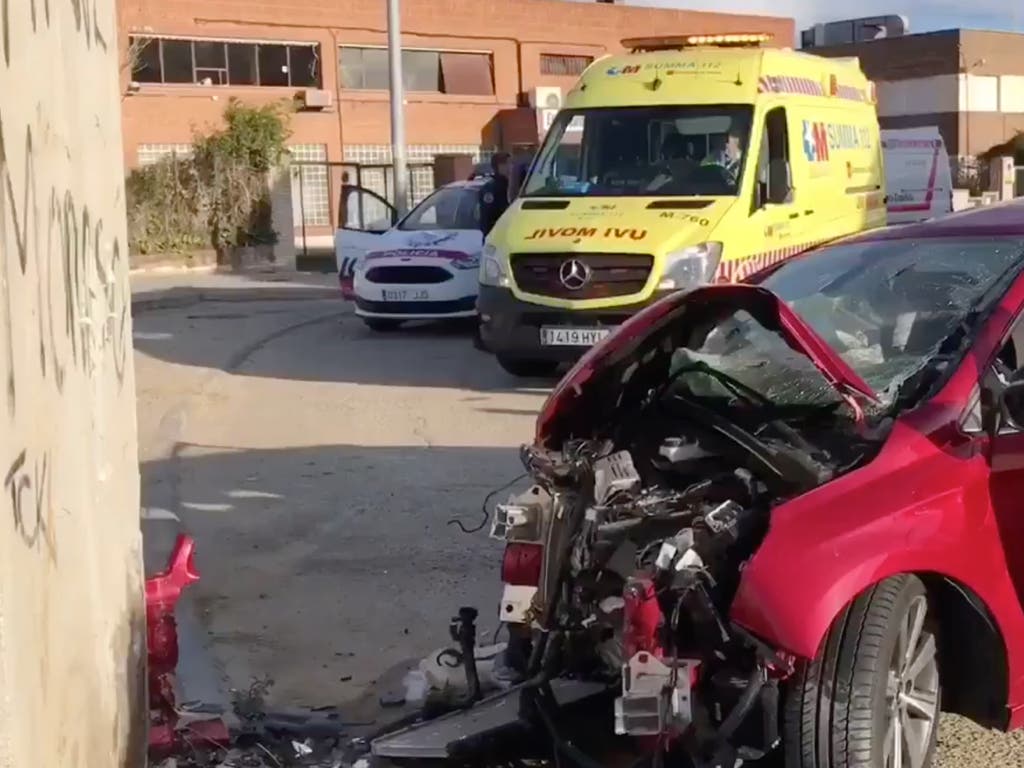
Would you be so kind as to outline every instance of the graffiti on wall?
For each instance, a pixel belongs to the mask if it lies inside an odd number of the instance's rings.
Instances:
[[[53,146],[56,134],[47,122],[48,107],[42,100],[28,113],[33,116],[31,125],[12,119],[0,105],[0,366],[3,370],[1,418],[13,423],[29,399],[55,404],[64,396],[70,376],[91,379],[112,370],[119,390],[123,387],[130,348],[130,302],[120,229],[106,223],[88,189],[83,193],[69,184],[75,159],[70,147]],[[16,535],[27,547],[45,552],[56,561],[51,492],[54,463],[49,452],[11,444],[14,456],[0,455],[3,484],[0,506],[6,507]],[[97,19],[98,0],[0,0],[0,68],[10,68],[19,55],[11,46],[32,45],[32,34],[42,34],[61,11],[70,15],[79,34],[74,41],[99,56],[106,56],[107,40]],[[14,3],[28,2],[28,15],[11,16]],[[16,18],[26,19],[25,29],[12,28]],[[123,189],[116,189],[117,199],[123,200]]]
[[[3,488],[10,510],[14,532],[26,547],[44,551],[55,564],[57,557],[56,542],[52,534],[53,509],[49,468],[49,455],[44,453],[39,457],[29,458],[26,450],[22,450],[8,467],[3,480]]]
[[[57,185],[41,186],[37,173],[32,128],[25,128],[23,148],[24,164],[21,189],[16,189],[10,164],[8,128],[0,111],[0,253],[2,276],[3,331],[7,373],[6,392],[8,413],[14,415],[18,394],[15,344],[31,339],[38,348],[39,374],[62,394],[67,365],[90,374],[105,351],[110,350],[119,383],[123,383],[128,350],[127,332],[130,307],[123,278],[119,278],[123,253],[119,238],[108,235],[103,218],[94,215],[88,205],[79,203],[72,192]],[[14,326],[29,320],[13,317],[12,297],[26,289],[34,292],[38,304],[33,332]]]
[[[39,33],[41,24],[48,29],[51,24],[51,3],[68,2],[74,19],[76,31],[83,37],[87,47],[91,49],[94,45],[103,51],[107,51],[107,40],[102,32],[98,17],[98,0],[27,0],[29,13],[31,33]],[[12,43],[24,42],[28,44],[27,35],[20,37],[11,29],[10,12],[12,5],[26,0],[0,0],[0,47],[2,47],[4,63],[10,67],[12,56]]]

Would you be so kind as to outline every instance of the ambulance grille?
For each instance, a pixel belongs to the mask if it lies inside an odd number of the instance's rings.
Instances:
[[[625,253],[533,253],[511,255],[512,274],[517,286],[526,293],[556,298],[581,300],[606,298],[641,293],[648,280],[654,260],[652,255]],[[578,262],[573,270],[571,262]],[[563,275],[570,279],[563,280]]]

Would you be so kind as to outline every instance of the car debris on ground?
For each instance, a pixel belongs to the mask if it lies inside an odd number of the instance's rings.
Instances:
[[[174,611],[185,588],[200,579],[194,564],[195,541],[187,535],[180,535],[173,549],[166,569],[146,581],[150,692],[150,727],[149,750],[151,765],[161,768],[359,768],[373,736],[356,737],[351,731],[377,728],[381,732],[399,727],[403,720],[418,719],[421,712],[385,723],[345,721],[339,709],[332,706],[278,710],[268,708],[267,697],[275,682],[269,678],[254,679],[246,690],[231,690],[231,710],[201,702],[176,702],[175,674],[178,661],[178,639]],[[397,708],[412,704],[425,711],[449,709],[469,694],[465,660],[471,650],[477,672],[478,693],[504,688],[499,661],[507,643],[475,646],[475,625],[471,626],[472,638],[464,638],[460,647],[442,647],[429,654],[404,677],[403,690],[381,697],[380,706]],[[476,613],[452,619],[452,638],[458,640],[466,619],[471,625]]]

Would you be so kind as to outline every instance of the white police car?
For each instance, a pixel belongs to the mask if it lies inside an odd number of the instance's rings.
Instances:
[[[472,318],[476,316],[479,260],[483,242],[479,224],[481,197],[486,179],[475,179],[451,183],[434,191],[391,229],[376,237],[371,250],[354,258],[349,254],[352,271],[351,297],[354,301],[356,314],[372,329],[391,330],[410,320]]]

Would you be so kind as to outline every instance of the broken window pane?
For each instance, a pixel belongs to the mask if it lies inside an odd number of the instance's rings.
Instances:
[[[160,58],[160,41],[150,38],[133,37],[129,39],[133,58],[133,64],[132,79],[137,82],[144,83],[162,83],[162,74]]]
[[[258,48],[259,78],[261,86],[289,86],[288,47],[284,45],[265,45],[261,44]]]
[[[229,82],[233,85],[258,85],[256,62],[256,46],[252,44],[230,43],[228,47],[228,60]]]
[[[321,83],[320,76],[320,64],[317,46],[290,46],[290,63],[291,85],[295,87],[306,87],[319,88]]]
[[[192,47],[191,41],[177,40],[161,40],[163,71],[163,83],[195,83],[193,68]]]

